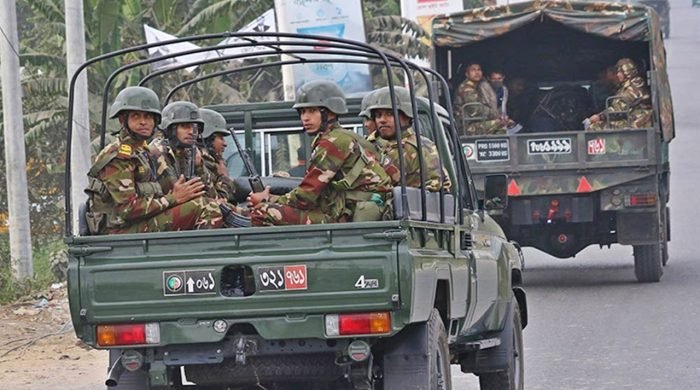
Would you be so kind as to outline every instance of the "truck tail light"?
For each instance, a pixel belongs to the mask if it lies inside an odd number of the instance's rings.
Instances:
[[[391,317],[389,312],[375,312],[371,313],[362,313],[336,314],[326,315],[326,334],[330,336],[359,335],[370,334],[388,334],[391,330]]]
[[[97,325],[97,345],[105,347],[131,345],[160,344],[160,329],[158,323],[148,323],[144,324],[129,324]]]
[[[656,203],[657,197],[656,199],[656,194],[652,193],[647,193],[645,194],[635,194],[629,195],[625,197],[625,206],[630,207],[637,207],[654,206]]]

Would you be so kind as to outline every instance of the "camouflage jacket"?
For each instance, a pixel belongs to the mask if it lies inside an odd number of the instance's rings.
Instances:
[[[479,86],[468,78],[459,85],[455,94],[454,111],[454,116],[458,127],[465,127],[464,130],[469,134],[502,134],[506,132],[505,125],[501,123],[494,111],[490,108],[488,103],[479,91]],[[474,118],[474,120],[464,126],[464,119]],[[464,107],[465,104],[469,104],[468,106]]]
[[[451,183],[440,162],[438,151],[433,141],[425,137],[421,137],[421,147],[424,165],[426,169],[424,174],[426,179],[425,183],[425,189],[432,192],[439,191],[441,187],[449,191]],[[417,137],[413,129],[410,127],[402,131],[402,142],[405,164],[405,180],[408,187],[421,188],[420,161],[418,157]],[[382,165],[391,178],[393,186],[400,186],[400,180],[398,144],[397,140],[386,140],[380,137],[374,131],[367,140],[376,145],[380,150]]]
[[[120,228],[146,219],[156,215],[176,205],[176,200],[172,194],[165,194],[157,180],[155,160],[149,152],[146,142],[137,140],[129,134],[127,130],[122,129],[117,139],[105,147],[98,155],[88,174],[89,178],[89,184],[85,191],[89,197],[89,207],[88,224],[94,223],[96,228],[90,231],[104,233],[106,228]]]
[[[335,220],[345,213],[352,213],[352,210],[347,210],[347,201],[355,194],[389,193],[392,188],[391,181],[380,164],[378,156],[371,144],[357,134],[342,128],[336,123],[316,136],[312,144],[312,150],[307,172],[299,186],[288,193],[276,199],[276,203],[288,205],[303,210],[320,209]]]
[[[149,146],[150,153],[156,160],[156,177],[162,188],[165,193],[169,193],[173,190],[174,184],[178,179],[180,175],[184,175],[186,171],[187,151],[185,148],[174,148],[170,147],[169,142],[166,138],[159,138],[152,141]],[[205,196],[213,199],[218,197],[214,185],[213,175],[203,164],[195,165],[195,176],[199,177],[205,186]]]
[[[635,128],[652,127],[652,121],[651,98],[650,92],[643,78],[639,77],[635,77],[624,80],[615,94],[616,98],[611,99],[610,106],[600,113],[601,117],[609,117],[609,128],[618,128],[631,127]],[[627,121],[617,119],[609,114],[615,112],[628,112],[628,117]],[[597,127],[604,127],[604,123]]]
[[[205,169],[211,174],[212,178],[213,186],[218,195],[218,197],[223,198],[232,203],[235,202],[235,197],[236,189],[234,181],[226,175],[220,175],[218,171],[218,166],[222,159],[213,155],[205,148],[200,148],[202,155],[202,159]]]

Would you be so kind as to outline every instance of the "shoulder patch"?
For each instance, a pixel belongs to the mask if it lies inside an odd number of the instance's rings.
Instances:
[[[117,156],[119,158],[130,158],[132,155],[132,148],[130,145],[126,144],[122,144],[119,146],[119,150]]]

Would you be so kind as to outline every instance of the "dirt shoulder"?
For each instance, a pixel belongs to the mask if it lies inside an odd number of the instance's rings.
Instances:
[[[26,298],[16,303],[0,307],[0,387],[11,389],[93,389],[104,388],[104,381],[106,377],[107,353],[93,349],[79,342],[73,331],[69,311],[65,284],[55,286],[39,295]]]

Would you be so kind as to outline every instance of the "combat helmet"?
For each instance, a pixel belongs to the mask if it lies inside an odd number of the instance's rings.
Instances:
[[[210,109],[200,108],[199,110],[201,118],[204,124],[204,129],[201,135],[201,137],[205,140],[214,135],[215,134],[230,135],[229,131],[227,130],[225,118],[219,113],[215,111]]]
[[[616,64],[617,70],[623,74],[626,80],[627,79],[638,76],[638,69],[634,61],[628,58],[623,58],[618,60]]]
[[[360,106],[361,111],[359,112],[358,116],[363,117],[369,119],[371,118],[371,114],[370,110],[368,110],[369,105],[371,104],[374,98],[374,94],[376,93],[376,90],[373,90],[365,95],[362,100],[361,103],[361,108]]]
[[[156,124],[160,124],[161,118],[160,102],[156,93],[151,89],[139,86],[133,86],[125,88],[119,92],[110,108],[109,114],[109,118],[116,118],[124,111],[141,111],[155,114]]]
[[[308,82],[301,86],[297,91],[295,103],[292,108],[298,109],[308,107],[322,107],[336,114],[344,114],[348,112],[345,95],[338,85],[331,81],[323,80],[317,80]]]
[[[393,109],[392,101],[389,87],[384,87],[374,91],[372,101],[366,109],[370,112],[376,109]],[[404,113],[408,118],[413,118],[413,114],[410,93],[406,88],[400,87],[394,87],[394,91],[397,99],[397,109]]]
[[[166,130],[171,126],[182,123],[194,123],[200,125],[200,130],[204,123],[201,117],[199,109],[195,104],[185,101],[176,101],[178,102],[173,102],[165,106],[162,111],[162,116],[161,129]]]

